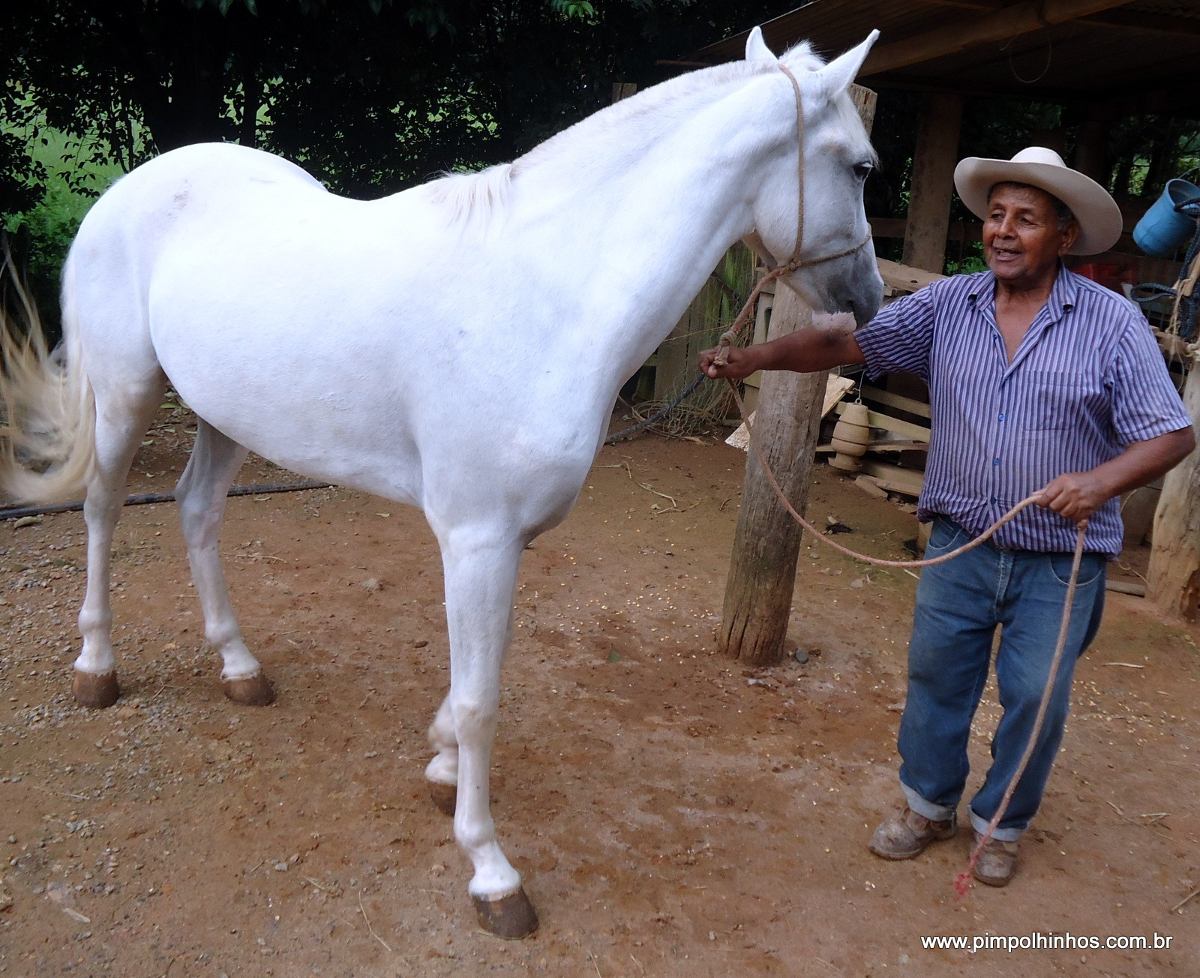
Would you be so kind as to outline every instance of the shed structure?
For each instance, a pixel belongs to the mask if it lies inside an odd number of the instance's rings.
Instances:
[[[882,35],[859,74],[859,83],[881,92],[900,90],[924,93],[907,219],[902,229],[887,221],[875,221],[877,237],[901,232],[905,240],[902,263],[933,271],[941,271],[950,213],[951,175],[957,156],[959,127],[964,98],[1019,98],[1061,104],[1080,129],[1071,165],[1106,184],[1105,136],[1114,121],[1137,114],[1200,120],[1200,0],[821,0],[812,0],[761,25],[765,38],[774,51],[808,39],[821,54],[834,54],[853,46],[873,27]],[[742,57],[749,29],[702,48],[690,57],[696,64],[713,64]],[[1145,183],[1159,187],[1175,173],[1155,172],[1167,156],[1153,145],[1162,134],[1147,132],[1152,167]],[[1126,232],[1130,231],[1146,207],[1141,201],[1126,207]],[[1148,278],[1165,279],[1170,270],[1143,261],[1139,270]],[[1045,145],[1063,151],[1061,133],[1040,134]],[[1131,254],[1127,240],[1117,249]]]
[[[959,132],[966,98],[1018,98],[1063,105],[1065,120],[1078,127],[1073,154],[1068,154],[1063,132],[1038,133],[1032,141],[1058,150],[1071,165],[1107,186],[1111,172],[1105,146],[1109,130],[1118,119],[1145,115],[1200,120],[1200,0],[810,0],[760,26],[767,43],[776,52],[806,39],[823,55],[832,56],[857,44],[874,27],[882,34],[859,74],[857,82],[877,91],[902,90],[923,95],[905,220],[871,219],[877,237],[903,237],[902,265],[939,274],[944,266],[950,221],[953,169],[959,157]],[[1125,215],[1125,234],[1112,255],[1089,259],[1097,265],[1119,255],[1135,281],[1175,281],[1179,263],[1140,256],[1128,236],[1150,201],[1118,199]],[[1149,168],[1144,184],[1154,192],[1172,177],[1169,131],[1146,132]],[[1200,558],[1191,553],[1175,567],[1184,576],[1184,599],[1163,602],[1191,618],[1200,608]],[[750,28],[692,53],[689,64],[706,65],[742,58]],[[746,619],[737,596],[738,582],[732,573],[726,596],[725,618]],[[1187,463],[1175,478],[1188,484],[1186,498],[1194,503],[1195,466]],[[782,642],[775,650],[759,649],[754,657],[759,663],[783,656]],[[1183,524],[1193,526],[1200,517],[1183,504]],[[741,534],[748,539],[772,525],[769,519]],[[978,224],[958,233],[979,238]],[[738,648],[726,647],[727,653],[738,657]]]

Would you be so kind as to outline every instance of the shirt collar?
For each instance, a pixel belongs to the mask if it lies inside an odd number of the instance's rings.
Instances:
[[[1060,259],[1058,269],[1058,274],[1047,304],[1054,318],[1072,311],[1077,302],[1079,289],[1079,276],[1069,270]]]
[[[1050,321],[1055,321],[1063,315],[1072,311],[1076,303],[1079,289],[1078,276],[1069,270],[1060,259],[1058,266],[1058,273],[1045,307]],[[988,270],[973,276],[967,294],[968,301],[977,309],[984,309],[994,306],[995,298],[995,276]]]

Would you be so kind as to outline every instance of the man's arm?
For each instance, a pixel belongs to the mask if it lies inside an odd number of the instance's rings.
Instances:
[[[789,370],[799,372],[809,372],[829,369],[838,365],[864,363],[865,359],[852,331],[843,331],[805,327],[770,342],[742,348],[730,348],[727,352],[728,362],[724,365],[715,364],[717,349],[706,350],[700,355],[699,369],[712,378],[741,379],[759,370]]]
[[[1089,518],[1098,508],[1114,496],[1146,484],[1168,471],[1190,454],[1196,443],[1193,429],[1188,427],[1129,445],[1121,454],[1089,471],[1063,474],[1042,489],[1040,504],[1075,522]]]

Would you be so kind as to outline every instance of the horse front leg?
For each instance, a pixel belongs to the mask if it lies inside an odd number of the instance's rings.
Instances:
[[[442,544],[445,575],[447,619],[451,650],[451,688],[447,703],[457,749],[457,791],[454,818],[455,838],[475,867],[469,889],[482,927],[494,935],[512,939],[525,937],[537,928],[537,916],[523,890],[520,874],[510,865],[498,842],[490,808],[490,764],[497,719],[501,665],[510,638],[516,579],[523,541],[495,541],[472,529],[451,532]]]
[[[427,737],[436,754],[425,768],[425,776],[429,784],[430,795],[436,807],[446,815],[455,815],[458,775],[458,746],[449,694],[443,700],[428,730]]]

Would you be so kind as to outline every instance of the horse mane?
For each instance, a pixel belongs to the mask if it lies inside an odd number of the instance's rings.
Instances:
[[[461,224],[477,218],[485,221],[495,213],[503,211],[507,205],[512,175],[513,163],[493,165],[479,172],[448,173],[426,186],[433,202],[445,209],[451,224]]]
[[[425,186],[431,200],[446,210],[449,223],[456,224],[478,221],[486,223],[506,210],[512,182],[525,172],[568,155],[581,146],[605,144],[607,135],[614,129],[630,127],[646,115],[655,114],[675,103],[684,103],[697,92],[779,70],[773,62],[737,60],[684,74],[599,110],[548,139],[511,163],[495,165],[474,173],[449,173]],[[806,40],[788,49],[780,59],[799,74],[818,70],[825,63]]]

